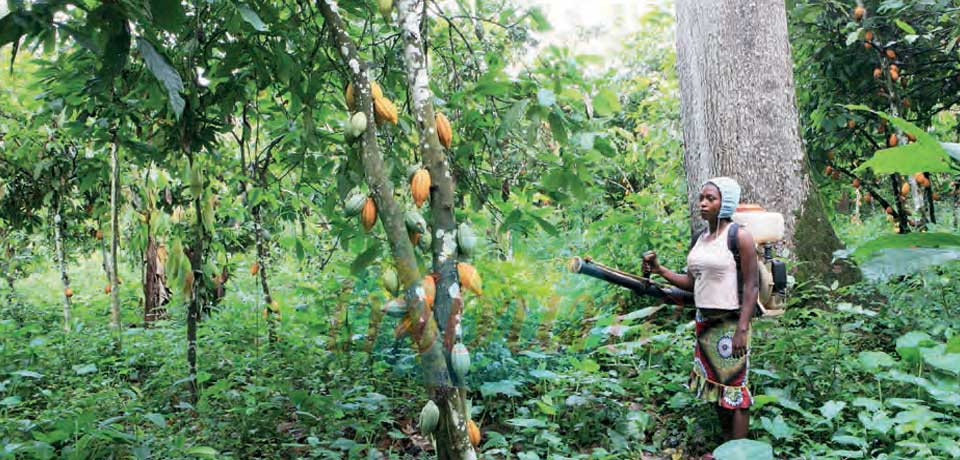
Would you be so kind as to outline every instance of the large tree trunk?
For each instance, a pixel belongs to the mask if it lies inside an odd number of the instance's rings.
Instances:
[[[720,0],[715,2],[677,0],[677,63],[681,94],[681,111],[685,149],[685,162],[692,227],[701,228],[704,224],[699,218],[697,199],[702,183],[711,177],[724,175],[736,178],[743,190],[741,201],[758,203],[772,211],[783,213],[786,223],[785,243],[803,262],[802,275],[825,273],[831,264],[832,253],[842,246],[830,224],[810,175],[800,136],[784,0]]]

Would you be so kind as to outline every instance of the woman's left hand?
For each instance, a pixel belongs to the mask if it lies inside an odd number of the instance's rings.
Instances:
[[[733,357],[738,358],[742,357],[746,355],[748,351],[747,338],[747,332],[741,330],[737,330],[734,335],[733,340]]]

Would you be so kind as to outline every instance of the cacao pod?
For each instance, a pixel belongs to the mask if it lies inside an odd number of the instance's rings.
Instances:
[[[100,230],[96,230],[95,234],[95,238],[98,240],[102,240],[103,238],[103,232]]]
[[[71,298],[74,294],[72,288],[68,287],[64,289],[64,294],[67,298]]]
[[[280,309],[280,308],[279,304],[277,300],[272,300],[270,304],[270,310],[275,313],[279,313]]]
[[[455,374],[459,382],[463,383],[470,366],[470,356],[466,346],[462,343],[456,343],[451,352],[451,364]]]
[[[856,124],[856,121],[853,119],[849,119],[847,122],[847,126],[850,130],[851,129],[855,128]]]
[[[893,215],[893,211],[891,207],[889,206],[888,205],[885,209],[885,212],[889,215]]]
[[[460,283],[463,288],[471,291],[478,295],[482,295],[482,281],[475,267],[467,263],[459,262],[457,266]]]
[[[412,245],[417,246],[419,243],[421,239],[422,235],[421,233],[414,233],[408,232],[408,235]]]
[[[829,165],[825,167],[824,174],[825,176],[829,176],[832,174],[833,170],[832,166]]]
[[[256,275],[259,271],[259,262],[255,261],[251,266],[249,271],[251,275]]]
[[[419,209],[429,197],[431,184],[431,178],[428,170],[421,168],[415,172],[411,180],[411,188],[413,200]]]
[[[893,49],[889,48],[885,51],[887,58],[892,59],[896,59],[896,53]]]
[[[368,197],[359,191],[355,190],[348,195],[344,202],[344,211],[346,217],[352,217],[360,213],[366,203]]]
[[[110,294],[112,291],[112,286],[109,284],[107,284],[104,289],[105,294]]]
[[[895,65],[894,67],[893,64],[890,69],[890,73],[891,79],[895,81],[899,80],[899,72]]]
[[[934,193],[932,194],[932,198],[935,202],[936,201],[940,200],[940,195],[938,193]]]
[[[407,307],[406,303],[403,298],[394,298],[386,302],[383,308],[384,313],[388,316],[394,318],[401,318],[405,316],[407,312]]]
[[[467,426],[467,430],[469,439],[471,443],[474,447],[478,447],[480,443],[481,439],[481,434],[479,429],[472,419],[468,419]]]
[[[374,98],[374,106],[375,116],[377,124],[381,124],[387,122],[396,125],[398,122],[398,112],[396,106],[387,97]]]
[[[910,190],[910,185],[908,182],[904,182],[901,187],[900,192],[902,196],[905,196],[909,194]]]
[[[368,197],[362,209],[360,217],[361,217],[361,222],[365,231],[370,231],[376,222],[377,211],[375,202],[372,197]]]
[[[425,302],[428,307],[432,307],[434,303],[436,292],[436,285],[433,276],[428,275],[423,278],[422,284],[424,292]]]
[[[362,135],[366,131],[367,127],[367,120],[366,115],[362,112],[356,112],[351,116],[348,129],[350,133],[349,137],[357,137]]]
[[[345,99],[347,106],[351,111],[356,110],[355,101],[355,91],[352,82],[349,82],[345,90]],[[371,89],[371,95],[374,100],[384,97],[381,87],[374,81],[369,81]]]
[[[381,276],[381,281],[384,288],[389,293],[393,296],[398,295],[399,287],[399,281],[397,272],[391,267],[385,267]]]
[[[879,79],[882,75],[882,70],[879,68],[875,68],[873,72],[873,75],[875,79]]]
[[[433,400],[429,400],[421,410],[419,421],[419,428],[422,435],[428,435],[433,433],[437,426],[439,419],[439,409]]]
[[[855,189],[859,189],[861,184],[861,182],[859,178],[855,178],[853,181],[853,186]]]
[[[465,223],[461,223],[458,227],[457,235],[459,252],[465,256],[469,257],[473,255],[475,252],[478,240],[477,236],[469,225]]]
[[[894,133],[889,136],[888,141],[888,147],[893,147],[897,146],[898,142],[898,140],[897,135]]]
[[[189,178],[189,185],[191,192],[195,197],[200,195],[202,191],[202,178],[198,166],[190,167]]]
[[[873,32],[868,30],[868,31],[865,32],[864,39],[867,41],[872,41],[873,39]]]
[[[448,119],[439,111],[435,115],[435,124],[438,136],[440,142],[445,148],[449,149],[452,144],[452,127]]]
[[[859,5],[854,8],[853,13],[853,17],[856,21],[860,21],[864,16],[866,12],[865,8]]]
[[[427,253],[430,251],[432,244],[432,238],[430,233],[428,232],[421,234],[417,244],[417,245],[423,252]]]
[[[393,6],[393,0],[379,0],[378,3],[379,11],[381,15],[385,21],[390,22],[390,17]]]
[[[415,211],[406,211],[404,221],[408,232],[415,233],[426,233],[427,229],[427,224],[421,214]]]

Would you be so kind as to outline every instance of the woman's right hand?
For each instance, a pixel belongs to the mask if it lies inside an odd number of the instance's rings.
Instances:
[[[642,268],[644,273],[659,273],[660,265],[655,252],[651,250],[644,253],[643,257],[643,261]]]

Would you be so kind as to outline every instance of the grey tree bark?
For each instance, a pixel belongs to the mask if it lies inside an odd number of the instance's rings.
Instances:
[[[736,178],[743,190],[741,201],[757,203],[769,210],[783,213],[786,225],[785,245],[802,260],[801,274],[825,273],[830,267],[833,253],[841,244],[827,218],[817,191],[811,180],[801,138],[795,99],[792,58],[788,37],[784,0],[721,0],[710,2],[695,0],[677,0],[677,66],[681,92],[681,113],[685,150],[685,164],[692,229],[699,229],[704,223],[699,218],[697,198],[702,183],[711,177],[724,175]]]

